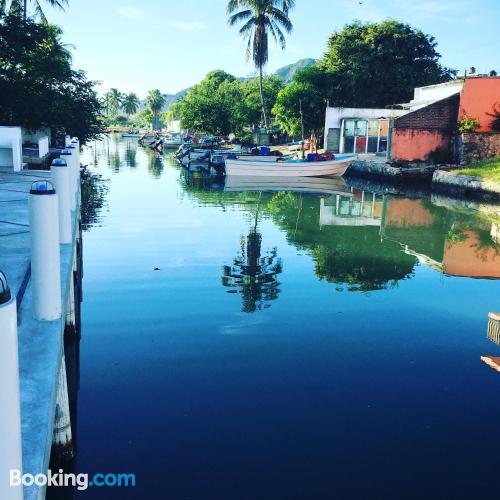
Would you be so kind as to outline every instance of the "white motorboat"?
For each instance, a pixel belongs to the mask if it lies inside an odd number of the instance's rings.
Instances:
[[[333,160],[317,161],[289,160],[283,161],[269,161],[241,159],[225,159],[225,171],[227,176],[259,176],[282,177],[322,177],[326,176],[341,177],[356,157],[356,155],[338,155]]]

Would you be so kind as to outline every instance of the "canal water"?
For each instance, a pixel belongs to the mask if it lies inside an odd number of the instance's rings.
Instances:
[[[160,158],[131,141],[112,137],[90,145],[83,156],[91,202],[85,209],[84,258],[84,292],[77,419],[77,472],[136,474],[136,488],[95,488],[75,494],[79,498],[129,499],[360,499],[485,498],[493,493],[498,475],[500,376],[480,358],[500,355],[500,346],[487,336],[488,312],[500,310],[500,208],[414,192],[394,194],[394,188],[318,179],[287,184],[212,180],[200,173],[188,174],[169,157]]]

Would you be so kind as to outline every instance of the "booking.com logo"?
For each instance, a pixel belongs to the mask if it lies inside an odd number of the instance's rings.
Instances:
[[[109,473],[105,474],[101,473],[94,474],[93,476],[84,473],[78,474],[70,473],[66,473],[61,469],[55,473],[50,468],[46,474],[40,473],[35,475],[27,473],[23,474],[19,469],[12,469],[10,472],[10,486],[17,487],[22,486],[55,487],[75,487],[80,491],[84,491],[91,487],[135,487],[136,483],[135,474],[127,473]]]

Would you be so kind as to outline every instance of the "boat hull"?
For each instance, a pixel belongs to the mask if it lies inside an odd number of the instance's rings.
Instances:
[[[239,160],[226,159],[225,166],[227,176],[250,176],[289,177],[339,177],[343,176],[347,169],[355,158],[353,157],[329,161],[309,162],[279,162]]]

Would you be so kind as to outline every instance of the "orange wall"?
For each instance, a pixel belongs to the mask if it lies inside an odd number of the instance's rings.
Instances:
[[[465,241],[455,243],[447,242],[445,245],[444,260],[443,264],[446,273],[451,275],[458,276],[500,278],[500,257],[495,248],[491,247],[480,248],[478,235],[472,231],[464,231],[467,238]]]
[[[407,160],[405,161],[425,160],[429,153],[438,148],[449,148],[449,137],[438,130],[402,129],[393,129],[392,142],[392,156],[393,160]]]
[[[460,121],[465,115],[479,119],[480,127],[475,131],[480,132],[491,132],[490,124],[493,118],[486,113],[493,113],[493,109],[496,103],[498,111],[500,111],[500,77],[490,77],[486,78],[476,77],[471,77],[466,79],[461,95],[459,114]]]

